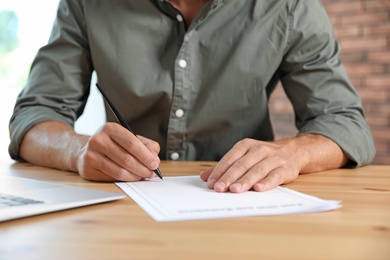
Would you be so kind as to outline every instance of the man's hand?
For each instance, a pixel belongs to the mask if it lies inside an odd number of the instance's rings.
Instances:
[[[74,132],[74,130],[69,126],[59,122],[50,121],[38,124],[29,130],[22,141],[20,152],[22,158],[29,162],[39,165],[49,167],[77,172],[85,179],[97,181],[135,181],[154,176],[153,170],[157,169],[160,163],[158,156],[160,145],[156,142],[141,136],[137,137],[117,123],[106,123],[97,133],[92,136],[81,135]]]
[[[264,191],[269,190],[279,185],[288,183],[296,179],[300,173],[306,173],[341,167],[346,163],[347,158],[338,145],[329,139],[323,136],[310,134],[288,139],[284,139],[274,142],[266,142],[250,139],[245,139],[237,143],[220,161],[214,168],[203,171],[200,176],[203,180],[207,182],[208,187],[218,192],[226,192],[228,191],[236,193],[244,192],[253,189],[256,191]]]
[[[160,148],[158,143],[142,136],[136,136],[118,124],[114,123],[107,123],[94,135],[90,137],[82,149],[79,158],[77,167],[80,175],[85,179],[101,181],[113,181],[117,180],[124,181],[137,181],[146,178],[154,177],[153,170],[157,169],[160,163],[158,156]]]

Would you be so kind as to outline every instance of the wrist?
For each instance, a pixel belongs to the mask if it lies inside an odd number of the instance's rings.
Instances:
[[[304,171],[307,167],[307,166],[310,161],[310,153],[307,147],[308,138],[304,136],[296,136],[298,137],[283,138],[279,140],[278,140],[274,142],[280,145],[281,145],[283,149],[286,153],[290,155],[290,161],[294,163],[295,165],[296,170],[300,173]]]
[[[69,133],[70,136],[68,137],[70,141],[69,146],[67,150],[68,151],[66,161],[66,165],[67,163],[68,170],[75,172],[80,172],[80,171],[83,166],[83,160],[85,153],[88,148],[88,143],[90,136],[77,134],[78,133],[72,132],[74,133]]]
[[[281,139],[280,142],[285,142],[285,148],[289,150],[297,164],[300,173],[307,173],[339,168],[345,165],[348,160],[348,158],[339,146],[332,140],[320,134],[303,134],[293,138]]]

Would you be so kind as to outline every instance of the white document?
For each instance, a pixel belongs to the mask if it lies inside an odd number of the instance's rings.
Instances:
[[[337,209],[341,207],[340,201],[324,200],[288,189],[289,188],[277,187],[272,190],[264,192],[249,191],[242,193],[219,193],[212,190],[208,189],[206,183],[197,176],[181,176],[179,177],[164,177],[164,181],[157,178],[136,182],[117,182],[116,184],[154,219],[159,222],[204,219],[251,216],[272,215],[277,215],[299,213],[319,212]]]

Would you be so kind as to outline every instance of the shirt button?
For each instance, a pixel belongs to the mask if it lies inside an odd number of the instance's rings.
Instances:
[[[181,68],[185,68],[187,65],[187,64],[186,60],[182,59],[179,61],[179,65]]]
[[[183,117],[184,113],[185,112],[181,109],[179,109],[175,111],[175,113],[176,117],[180,118]]]
[[[183,22],[183,17],[179,14],[178,15],[177,13],[176,18],[178,22]]]
[[[179,157],[179,153],[175,152],[173,152],[170,156],[171,160],[175,160],[179,159],[180,155]]]

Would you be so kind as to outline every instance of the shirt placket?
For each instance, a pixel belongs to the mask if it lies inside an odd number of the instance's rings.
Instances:
[[[189,79],[189,67],[188,42],[184,39],[174,63],[174,74],[172,103],[168,127],[167,140],[167,149],[166,153],[170,160],[177,160],[184,159],[185,155],[185,150],[184,146],[188,112],[189,108],[189,98],[190,92],[188,83]],[[175,18],[181,28],[180,32],[185,33],[185,22],[183,16],[177,11]]]
[[[167,159],[176,160],[182,160],[186,159],[186,137],[188,114],[190,110],[191,98],[191,79],[190,77],[191,73],[190,44],[190,39],[195,27],[201,23],[206,17],[208,10],[195,21],[193,21],[192,25],[186,30],[187,25],[185,23],[184,17],[177,9],[173,15],[171,12],[170,16],[176,20],[180,27],[179,31],[182,35],[183,40],[174,63],[174,75],[172,103],[168,127],[166,153]],[[211,6],[215,8],[215,3]],[[167,1],[162,1],[167,4]]]

